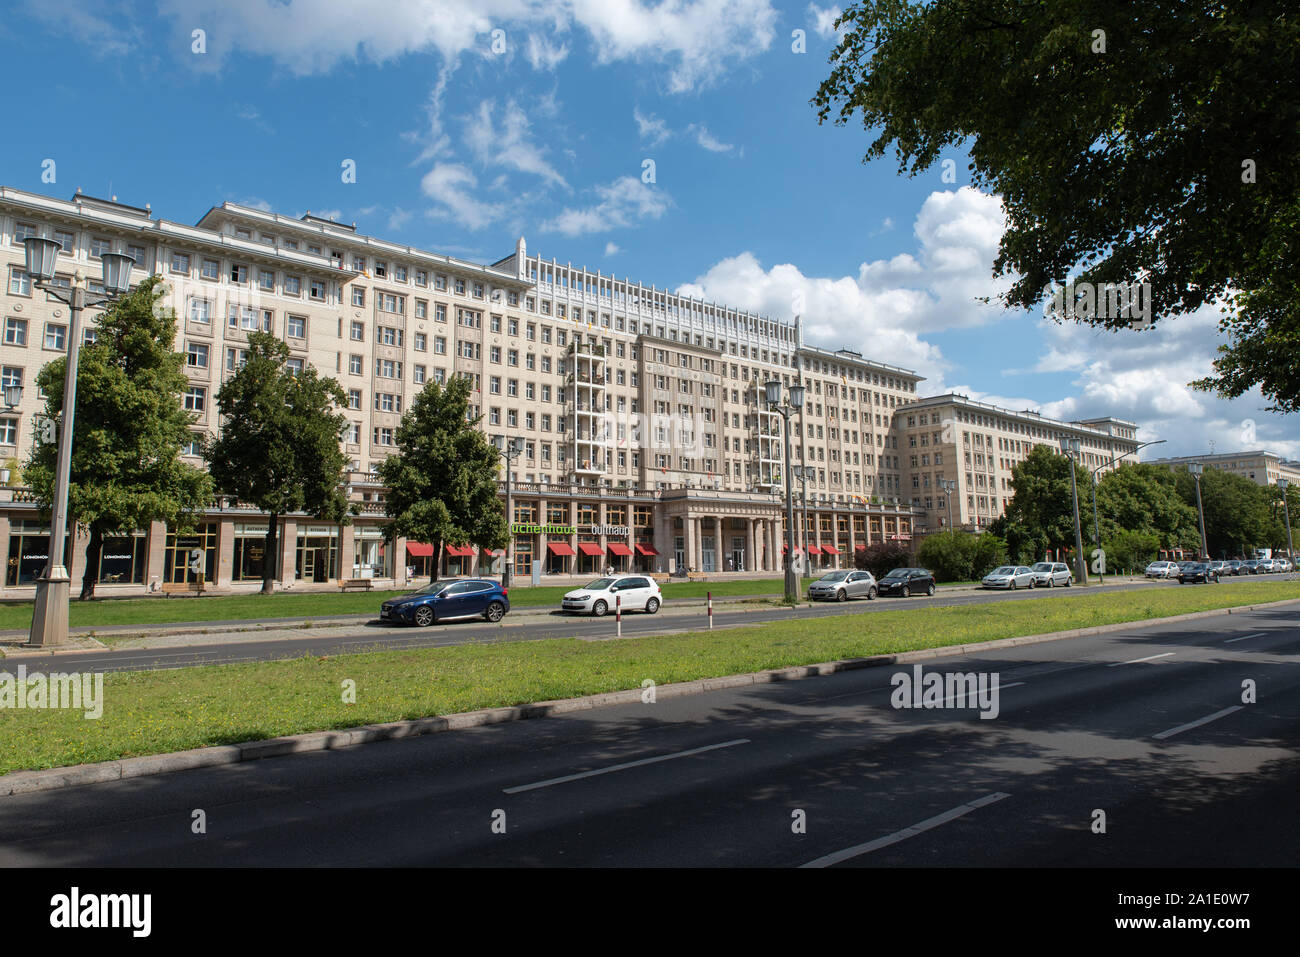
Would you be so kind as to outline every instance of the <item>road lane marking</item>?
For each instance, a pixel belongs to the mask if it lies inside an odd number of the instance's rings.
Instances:
[[[825,868],[849,859],[860,856],[905,840],[961,817],[977,809],[1010,797],[1007,793],[995,792],[908,827],[872,841],[850,847],[816,859],[799,866],[803,868]]]
[[[1268,633],[1255,633],[1225,640],[1225,643],[1230,643],[1238,641],[1266,636]]]
[[[1108,667],[1114,667],[1126,664],[1141,663],[1151,661],[1165,657],[1173,656],[1175,653],[1170,652],[1122,662],[1109,663]]]
[[[688,750],[624,763],[608,767],[550,779],[519,786],[503,789],[503,793],[512,794],[533,790],[632,768],[661,762],[743,744],[750,743],[750,739],[735,739],[729,741]]]
[[[1163,740],[1185,731],[1204,725],[1243,709],[1243,707],[1234,705],[1197,720],[1153,735],[1155,739]]]

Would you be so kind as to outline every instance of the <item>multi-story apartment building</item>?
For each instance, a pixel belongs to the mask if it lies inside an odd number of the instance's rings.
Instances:
[[[249,331],[263,330],[284,338],[297,365],[311,364],[339,381],[348,395],[347,490],[361,511],[353,524],[335,528],[303,515],[287,518],[279,567],[286,584],[366,577],[400,582],[435,560],[431,544],[384,539],[383,494],[374,470],[393,447],[400,418],[426,383],[463,375],[473,382],[472,410],[489,436],[524,440],[515,466],[511,549],[517,577],[587,573],[609,566],[657,571],[779,571],[785,531],[782,418],[761,401],[765,381],[805,384],[805,408],[792,417],[793,458],[805,470],[795,485],[797,546],[819,567],[841,564],[870,542],[903,538],[940,523],[928,518],[919,482],[934,469],[910,461],[912,431],[901,419],[916,406],[919,375],[845,350],[835,353],[802,345],[801,326],[530,254],[521,238],[513,254],[488,266],[393,243],[310,213],[297,218],[230,203],[212,208],[193,227],[154,217],[152,211],[76,194],[70,201],[0,187],[0,258],[4,380],[25,386],[19,407],[0,413],[0,462],[27,457],[44,402],[33,382],[42,364],[66,350],[67,309],[34,287],[23,271],[23,237],[39,234],[63,244],[61,283],[81,269],[94,287],[102,251],[127,252],[138,261],[136,276],[161,275],[178,318],[177,349],[187,357],[185,407],[194,415],[194,439],[185,454],[197,465],[200,441],[219,428],[214,394],[243,361]],[[264,515],[220,497],[190,534],[155,526],[113,540],[99,571],[107,590],[188,588],[198,575],[218,588],[261,580]],[[44,563],[45,530],[28,493],[20,487],[0,491],[0,555],[6,556],[5,594],[22,594]],[[445,573],[498,573],[505,559],[460,546],[443,555]],[[81,577],[81,541],[69,556],[73,579]],[[962,523],[982,524],[975,504]],[[94,339],[93,310],[83,335]]]
[[[907,407],[899,422],[910,489],[906,490],[912,505],[923,512],[930,528],[945,527],[950,519],[954,527],[983,528],[1003,513],[1014,494],[1012,469],[1037,445],[1046,445],[1059,453],[1062,438],[1079,442],[1078,477],[1083,488],[1091,476],[1135,460],[1137,424],[1109,417],[1069,422],[1050,419],[1030,410],[1015,412],[952,393],[923,398]],[[945,491],[952,488],[951,502]]]
[[[1284,479],[1293,486],[1300,487],[1300,461],[1287,460],[1278,454],[1267,450],[1256,450],[1225,453],[1214,453],[1197,456],[1165,457],[1151,460],[1152,464],[1164,465],[1177,470],[1185,470],[1189,464],[1200,463],[1205,467],[1228,471],[1250,479],[1260,485],[1276,485],[1279,479]]]

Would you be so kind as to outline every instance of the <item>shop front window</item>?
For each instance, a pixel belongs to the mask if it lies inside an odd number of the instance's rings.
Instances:
[[[105,537],[102,544],[97,582],[113,584],[142,584],[147,563],[147,535],[141,531],[128,536]]]
[[[206,523],[197,527],[193,533],[179,535],[173,531],[168,532],[165,549],[164,580],[170,584],[187,584],[199,581],[200,574],[205,581],[211,582],[215,576],[217,549],[217,523]]]
[[[334,526],[305,526],[299,525],[297,531],[295,570],[295,578],[300,581],[324,582],[335,577],[337,572],[338,546],[338,528]]]
[[[17,520],[11,527],[11,532],[5,578],[5,586],[33,585],[44,570],[48,560],[49,526],[33,520]],[[64,565],[68,568],[71,545],[71,537],[65,537],[65,552]]]
[[[382,529],[374,526],[363,526],[355,528],[353,571],[353,578],[383,578],[393,576],[390,563],[392,550],[385,541]]]

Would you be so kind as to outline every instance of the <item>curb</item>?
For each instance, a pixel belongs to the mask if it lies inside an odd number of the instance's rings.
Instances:
[[[292,754],[339,749],[359,745],[595,709],[641,701],[641,688],[578,697],[329,731],[312,732],[264,740],[68,767],[0,774],[0,796],[15,795],[237,763]],[[1300,603],[1300,598],[1211,610],[1161,618],[1104,625],[974,643],[818,663],[655,686],[656,697],[673,698],[726,689],[830,675],[843,672],[977,652],[1237,614]]]

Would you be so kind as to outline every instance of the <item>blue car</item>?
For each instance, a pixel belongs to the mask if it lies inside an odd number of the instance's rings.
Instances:
[[[434,582],[410,594],[386,601],[381,606],[379,618],[385,622],[426,626],[442,621],[480,616],[491,622],[499,622],[509,610],[508,590],[495,581],[487,579],[448,579]]]

